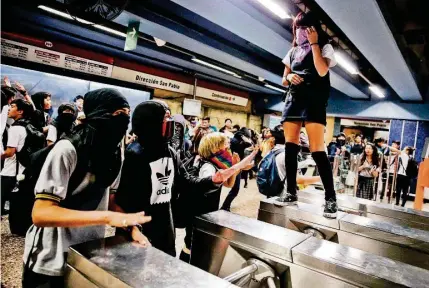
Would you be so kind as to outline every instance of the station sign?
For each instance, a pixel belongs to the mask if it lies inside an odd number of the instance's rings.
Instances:
[[[1,52],[2,56],[10,57],[48,65],[90,74],[107,77],[111,77],[113,67],[112,65],[99,62],[55,51],[21,43],[5,39],[1,39]]]
[[[371,121],[355,119],[341,119],[341,123],[340,121],[341,126],[356,126],[363,127],[376,128],[389,130],[390,128],[390,121],[381,122],[377,121]]]
[[[144,73],[125,68],[114,66],[112,73],[112,78],[120,80],[144,85],[150,87],[157,88],[189,95],[193,95],[194,86],[190,84],[169,79],[162,77]],[[241,106],[246,106],[248,102],[247,98],[242,97],[198,86],[196,92],[196,96],[207,99]]]

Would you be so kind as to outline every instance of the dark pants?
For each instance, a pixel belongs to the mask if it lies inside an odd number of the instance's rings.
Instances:
[[[246,188],[247,187],[249,175],[249,171],[242,171],[241,174],[241,179],[243,179],[245,183]]]
[[[233,201],[237,196],[239,192],[240,187],[241,175],[241,171],[236,177],[234,186],[233,186],[228,195],[224,201],[223,206],[222,204],[222,209],[230,209],[231,205]]]
[[[16,184],[16,177],[14,176],[1,176],[1,215],[5,215],[5,209],[4,211],[5,202],[10,200],[11,191],[13,190]]]
[[[402,206],[404,207],[406,202],[410,184],[410,180],[408,176],[406,176],[398,174],[397,176],[396,191],[396,205],[399,205],[399,203],[401,195],[402,193]]]
[[[39,274],[34,272],[24,265],[24,267],[22,279],[22,287],[25,288],[59,288],[64,287],[64,277],[62,276],[50,276],[42,274]]]
[[[391,192],[393,185],[393,174],[389,174],[388,185],[387,193],[385,190],[386,186],[386,179],[383,179],[383,185],[380,197],[381,201],[384,197],[385,192],[386,194],[386,195],[389,199],[391,196]]]

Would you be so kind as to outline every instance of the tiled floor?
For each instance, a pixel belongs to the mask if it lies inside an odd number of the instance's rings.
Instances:
[[[11,235],[9,229],[9,225],[7,217],[1,219],[1,283],[2,287],[21,287],[22,259],[24,240],[23,238]],[[244,183],[242,180],[240,193],[232,204],[231,211],[238,214],[249,217],[256,218],[257,216],[259,205],[259,201],[266,196],[264,196],[258,193],[255,180],[249,180],[249,187],[246,189],[242,188]],[[184,229],[177,229],[176,248],[177,254],[178,256],[184,244],[183,240],[185,235]],[[221,204],[228,193],[229,189],[223,189],[221,199]],[[109,228],[107,231],[106,236],[113,235],[115,229]],[[424,210],[429,211],[429,204],[424,204]],[[407,202],[406,207],[412,208],[412,202]]]

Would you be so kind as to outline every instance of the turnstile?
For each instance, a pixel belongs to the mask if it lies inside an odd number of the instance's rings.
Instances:
[[[298,202],[298,205],[282,206],[275,205],[276,198],[271,198],[261,201],[258,217],[259,220],[305,233],[310,234],[316,237],[359,249],[378,255],[393,259],[416,266],[429,269],[429,232],[422,230],[407,227],[399,224],[388,222],[383,222],[360,216],[339,212],[336,219],[331,219],[323,217],[323,210],[322,206]]]
[[[345,195],[337,194],[337,203],[340,209],[344,209],[354,211],[358,214],[372,219],[401,224],[414,228],[429,231],[429,212],[406,208],[390,204],[378,203],[374,201]],[[300,202],[315,204],[324,204],[324,191],[311,187],[298,191],[298,197]]]
[[[120,236],[97,240],[73,246],[69,250],[66,266],[65,283],[66,287],[86,288],[99,287],[141,287],[162,288],[169,287],[173,288],[182,287],[211,287],[215,288],[220,287],[236,287],[228,282],[190,265],[178,259],[172,257],[152,247],[145,248],[138,244],[131,242]]]
[[[226,277],[248,266],[249,259],[257,259],[274,270],[275,277],[260,275],[258,279],[253,279],[243,287],[260,287],[264,280],[271,279],[271,287],[317,287],[429,287],[429,271],[413,266],[346,246],[320,239],[301,233],[221,210],[197,217],[194,223],[191,260],[192,264],[219,277]]]

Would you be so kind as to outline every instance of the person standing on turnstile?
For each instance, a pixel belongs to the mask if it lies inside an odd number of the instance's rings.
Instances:
[[[324,133],[326,122],[326,107],[330,92],[329,68],[336,64],[333,47],[328,42],[326,35],[322,30],[320,23],[311,12],[307,13],[300,12],[293,22],[293,46],[282,61],[285,65],[283,84],[289,87],[283,112],[282,119],[286,140],[285,153],[287,192],[282,195],[279,200],[285,205],[295,204],[297,200],[296,182],[297,164],[297,156],[299,152],[299,137],[301,128],[304,122],[309,138],[310,149],[313,158],[317,165],[325,191],[325,200],[324,217],[335,218],[337,214],[337,208],[333,177],[331,166],[325,151],[324,140]]]

